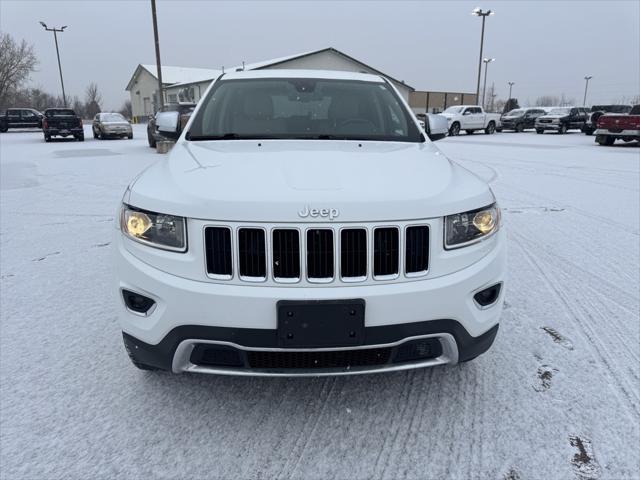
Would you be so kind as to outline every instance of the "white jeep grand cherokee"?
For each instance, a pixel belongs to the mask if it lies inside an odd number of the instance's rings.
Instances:
[[[505,240],[497,201],[487,184],[443,155],[428,138],[395,88],[379,76],[341,72],[270,70],[224,74],[211,85],[170,154],[135,178],[123,197],[115,247],[120,318],[126,349],[135,365],[144,369],[246,375],[332,375],[390,371],[468,361],[489,349],[496,335],[504,297]],[[158,115],[158,129],[166,136],[177,131],[178,116],[173,111]]]

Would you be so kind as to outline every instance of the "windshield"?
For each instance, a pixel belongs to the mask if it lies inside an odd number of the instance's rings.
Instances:
[[[444,110],[443,113],[449,113],[454,114],[461,113],[464,107],[457,106],[453,106]]]
[[[69,109],[50,109],[45,112],[46,117],[61,116],[75,116],[75,112],[73,110]]]
[[[569,114],[571,109],[569,108],[555,108],[551,110],[550,109],[549,115],[567,115]]]
[[[519,117],[524,115],[525,111],[526,110],[520,109],[513,109],[506,114],[506,116]]]
[[[124,116],[118,113],[104,113],[100,115],[100,120],[103,122],[127,122],[127,121]]]
[[[266,79],[243,79],[221,80],[216,83],[200,108],[186,137],[189,140],[248,139],[335,139],[421,142],[421,136],[414,120],[402,105],[400,100],[387,84],[349,80],[294,78],[270,78]]]

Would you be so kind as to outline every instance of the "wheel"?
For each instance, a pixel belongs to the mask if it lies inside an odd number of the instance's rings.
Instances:
[[[51,141],[51,136],[47,135],[45,135],[44,138],[47,143]]]
[[[536,133],[539,134],[543,134],[544,132],[544,130],[542,129],[536,129]]]
[[[474,132],[474,130],[465,130],[467,134],[468,135],[472,135]]]
[[[567,132],[567,128],[566,124],[562,124],[560,127],[560,129],[558,131],[559,134],[565,134]]]
[[[496,130],[496,132],[501,133],[503,131],[502,127],[497,127]]]
[[[490,121],[485,130],[485,134],[494,134],[495,132],[496,127],[494,121]]]
[[[449,133],[450,136],[458,136],[460,132],[460,125],[458,122],[454,122],[450,128]]]
[[[597,135],[595,140],[599,145],[604,146],[610,146],[614,144],[615,140],[615,138],[611,136],[603,135]]]
[[[79,136],[74,137],[77,138],[75,139],[81,142],[84,142],[84,135],[81,135]]]
[[[2,132],[3,133],[8,131],[8,126],[6,125],[0,125],[0,132]]]
[[[133,365],[137,368],[141,370],[148,371],[157,371],[161,369],[139,362],[132,353],[123,339],[124,346],[128,356]]]
[[[128,134],[127,137],[129,139],[133,139],[133,134],[131,133],[132,134]]]
[[[149,131],[147,131],[148,141],[149,147],[154,148],[156,148],[156,140],[153,136]]]
[[[522,133],[524,130],[524,124],[517,124],[515,128],[515,131],[518,133]]]
[[[593,134],[594,130],[590,128],[585,128],[584,132],[586,134],[584,135],[591,136]]]
[[[98,137],[97,133],[96,133],[95,129],[92,128],[93,136],[94,139],[97,139]]]

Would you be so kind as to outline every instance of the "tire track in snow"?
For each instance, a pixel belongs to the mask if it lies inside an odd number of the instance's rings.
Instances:
[[[516,242],[525,257],[534,268],[539,271],[540,275],[546,282],[567,313],[567,318],[575,324],[585,337],[593,352],[601,361],[598,365],[606,370],[605,375],[612,380],[616,387],[613,391],[637,418],[640,418],[640,410],[639,401],[635,394],[635,387],[632,382],[627,382],[625,378],[619,376],[621,371],[620,367],[614,367],[615,362],[608,353],[609,349],[599,338],[597,333],[593,330],[592,323],[593,318],[587,312],[583,312],[579,306],[573,305],[555,278],[548,273],[552,270],[543,268],[538,261],[520,242]]]

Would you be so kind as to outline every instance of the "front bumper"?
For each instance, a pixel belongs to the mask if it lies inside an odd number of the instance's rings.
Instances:
[[[540,129],[545,130],[560,130],[560,129],[562,125],[561,123],[536,123],[535,125],[535,129],[540,130]]]
[[[115,251],[118,276],[118,300],[120,322],[130,354],[139,362],[175,372],[192,371],[196,372],[259,375],[326,375],[363,373],[413,368],[464,361],[476,356],[489,348],[496,334],[504,298],[504,287],[495,303],[482,309],[473,298],[475,292],[504,281],[506,265],[505,233],[502,229],[493,237],[494,247],[478,261],[453,273],[418,281],[372,285],[335,286],[323,288],[306,288],[297,286],[236,285],[186,279],[160,270],[134,256],[125,246],[125,239],[118,232]],[[281,300],[312,300],[363,299],[366,305],[364,343],[355,347],[329,348],[277,349],[277,302]],[[279,369],[270,364],[265,368],[254,368],[249,363],[250,352],[303,352],[307,362],[310,355],[323,351],[335,352],[361,350],[383,349],[385,357],[372,364],[343,368]],[[191,354],[201,343],[229,348],[242,361],[231,366],[199,365],[191,360]],[[415,338],[434,339],[441,344],[441,352],[428,358],[397,363],[394,356],[402,344]],[[120,293],[124,288],[151,298],[157,303],[146,316],[127,310]]]

